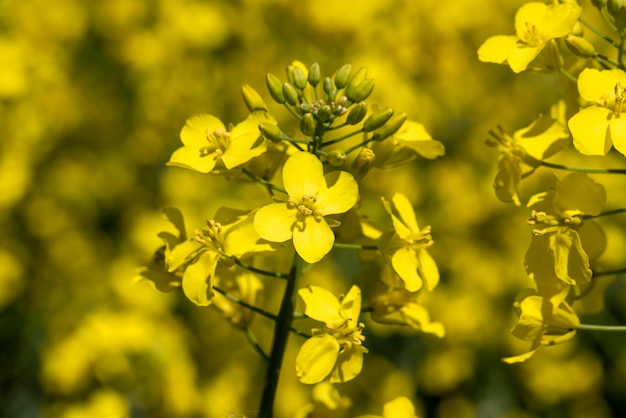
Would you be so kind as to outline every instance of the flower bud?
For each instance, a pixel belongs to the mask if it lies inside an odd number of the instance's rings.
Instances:
[[[375,158],[374,152],[370,148],[362,147],[360,152],[358,156],[353,160],[350,170],[351,173],[357,181],[361,180],[369,171],[373,166]]]
[[[366,102],[360,102],[353,106],[348,115],[346,119],[346,123],[350,125],[355,125],[363,119],[367,112],[368,108]]]
[[[360,67],[352,76],[349,83],[352,84],[357,85],[364,81],[367,77],[367,71],[366,67]]]
[[[266,74],[266,82],[268,90],[273,99],[279,104],[283,104],[285,101],[283,90],[282,82],[275,75],[271,74]]]
[[[401,113],[392,118],[389,122],[382,127],[374,131],[372,138],[376,141],[381,141],[396,133],[404,123],[406,121],[407,117],[406,113]]]
[[[334,84],[338,90],[344,87],[348,84],[349,79],[351,70],[351,65],[349,64],[344,64],[336,73],[334,79]]]
[[[307,78],[304,72],[301,68],[297,67],[294,67],[292,71],[293,84],[294,84],[297,89],[303,90],[307,85]]]
[[[367,79],[362,82],[358,84],[350,83],[346,90],[346,96],[353,102],[359,102],[367,99],[372,92],[373,91],[375,82],[374,79]]]
[[[251,86],[246,84],[242,86],[242,93],[244,101],[246,105],[250,112],[259,111],[264,111],[269,112],[269,109],[261,97]]]
[[[291,84],[287,82],[285,83],[284,83],[282,88],[284,97],[286,102],[291,105],[295,106],[299,103],[298,97],[299,99],[298,93],[295,87]]]
[[[327,93],[328,94],[330,92],[334,89],[334,85],[332,80],[330,77],[326,77],[323,82],[323,88],[326,94]]]
[[[316,114],[319,120],[323,122],[325,122],[330,118],[332,114],[332,110],[330,106],[326,105],[324,105],[318,110]]]
[[[309,70],[308,77],[308,82],[314,87],[320,82],[321,78],[320,72],[320,68],[318,63],[313,63],[310,68]]]
[[[390,108],[385,108],[377,111],[370,115],[365,121],[362,128],[364,132],[370,132],[381,127],[393,116],[394,110]]]
[[[589,58],[595,56],[596,52],[594,46],[584,38],[576,36],[567,35],[564,40],[567,47],[576,55],[583,58]]]
[[[303,134],[307,136],[313,136],[315,132],[316,126],[315,118],[314,118],[313,114],[310,113],[306,113],[302,118],[300,121],[300,129]]]
[[[327,155],[327,160],[330,165],[334,167],[341,167],[345,162],[347,157],[344,151],[339,149],[332,149]]]
[[[287,140],[287,137],[277,125],[271,123],[265,122],[261,122],[258,127],[264,137],[275,143],[279,143],[283,140]]]

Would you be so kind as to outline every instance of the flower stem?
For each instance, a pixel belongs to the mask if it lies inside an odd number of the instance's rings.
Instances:
[[[616,209],[600,213],[596,215],[582,215],[582,218],[586,220],[591,219],[618,214],[620,214],[626,212],[626,208],[618,208],[620,209]],[[609,273],[605,273],[603,274],[607,274]]]
[[[612,270],[593,272],[593,277],[602,276],[619,274],[626,273],[626,268],[622,268],[620,269]]]
[[[303,260],[296,254],[287,283],[274,329],[274,337],[267,370],[263,391],[259,413],[259,418],[273,418],[273,409],[281,368],[290,330],[296,303],[296,295],[300,278],[302,274]]]
[[[338,143],[355,135],[359,134],[364,131],[361,129],[354,131],[342,136],[322,143],[322,147]]]
[[[245,327],[245,334],[247,338],[250,343],[260,356],[266,360],[268,360],[268,357],[259,344],[258,341],[254,335],[249,327]]]
[[[576,328],[576,329],[581,330],[598,331],[613,332],[626,332],[626,326],[619,326],[601,325],[583,324],[579,324]]]
[[[572,82],[576,84],[578,83],[578,79],[571,74],[567,71],[561,67],[559,67],[559,72]]]
[[[335,242],[334,244],[334,248],[343,249],[364,250],[373,250],[375,251],[379,249],[377,245],[366,245],[347,243],[339,243]]]
[[[288,279],[290,275],[277,272],[263,270],[250,265],[242,261],[238,258],[234,257],[233,259],[236,264],[241,267],[247,270],[261,275],[283,279]]]
[[[256,313],[273,320],[277,320],[277,316],[262,309],[247,303],[233,295],[217,287],[213,286],[213,289],[224,296],[228,299],[246,308],[251,310]]]
[[[599,174],[626,174],[626,169],[597,168],[591,168],[581,167],[569,166],[547,162],[542,160],[535,160],[539,165],[555,169],[571,171],[578,172],[592,173]]]
[[[581,17],[579,17],[579,22],[588,28],[598,36],[607,42],[614,47],[618,48],[618,43],[614,40],[608,36],[598,30],[588,22],[584,19]]]
[[[271,195],[273,195],[272,191],[278,191],[287,194],[286,190],[284,188],[277,186],[270,182],[260,177],[253,173],[249,170],[245,168],[242,168],[242,172],[247,176],[263,185],[267,188]]]

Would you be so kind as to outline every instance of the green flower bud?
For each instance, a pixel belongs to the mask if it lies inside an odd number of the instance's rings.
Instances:
[[[307,78],[304,72],[301,68],[297,67],[294,67],[292,73],[293,82],[296,88],[303,90],[307,85]]]
[[[368,108],[366,102],[362,101],[353,106],[348,115],[346,119],[346,123],[350,125],[355,125],[363,119],[367,112]]]
[[[375,159],[375,155],[373,151],[369,148],[363,147],[360,152],[358,156],[353,160],[350,170],[351,173],[357,181],[361,180],[369,171],[372,167]]]
[[[282,82],[275,75],[271,74],[266,74],[266,82],[268,90],[273,99],[279,104],[283,104],[285,101],[283,90]]]
[[[374,79],[367,79],[357,85],[350,83],[346,90],[346,96],[353,102],[359,102],[367,99],[372,92],[375,84]]]
[[[393,116],[394,110],[390,108],[385,108],[377,111],[370,115],[365,121],[363,125],[363,132],[370,132],[381,127]]]
[[[407,119],[406,113],[402,113],[397,115],[393,118],[387,124],[380,128],[374,131],[372,138],[377,141],[381,141],[396,133],[404,123]]]
[[[318,63],[313,63],[309,69],[308,77],[308,81],[314,88],[320,82],[321,78],[320,72],[320,68]]]
[[[328,105],[324,105],[318,110],[316,114],[318,119],[323,122],[325,122],[330,118],[332,114],[332,110],[330,106]]]
[[[283,84],[283,94],[286,102],[292,106],[296,106],[299,102],[299,98],[298,93],[295,87],[291,84],[287,82]]]
[[[609,0],[591,0],[592,5],[598,9],[599,10],[606,6],[608,1]]]
[[[564,40],[567,47],[577,56],[585,58],[589,58],[595,56],[596,52],[594,46],[589,42],[583,38],[577,36],[567,35]]]
[[[622,5],[619,10],[618,12],[615,16],[615,25],[617,29],[617,31],[622,37],[626,32],[626,5]]]
[[[273,142],[279,143],[283,140],[287,139],[287,137],[277,125],[271,123],[265,122],[261,122],[258,127],[264,137]]]
[[[338,90],[344,87],[348,84],[349,79],[351,70],[351,65],[349,64],[344,64],[336,73],[334,79],[334,84]]]
[[[330,151],[327,155],[327,160],[330,165],[334,167],[342,167],[345,162],[347,158],[347,157],[344,151],[339,149],[335,149]]]
[[[328,94],[330,92],[334,89],[334,85],[332,79],[331,81],[330,77],[326,77],[323,82],[323,88],[326,94],[327,93]]]
[[[306,113],[302,118],[300,121],[300,129],[303,134],[307,136],[313,136],[315,132],[316,128],[316,124],[314,116],[310,113]]]
[[[242,86],[242,93],[244,101],[246,105],[250,112],[259,111],[264,111],[269,112],[269,109],[262,98],[251,86],[246,84]]]
[[[367,77],[367,71],[366,67],[360,67],[352,76],[349,83],[352,84],[357,85],[364,81]]]
[[[623,6],[624,2],[623,0],[608,0],[606,3],[607,9],[610,14],[615,18],[619,12],[619,9]]]

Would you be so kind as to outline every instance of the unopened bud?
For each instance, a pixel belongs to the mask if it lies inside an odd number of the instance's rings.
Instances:
[[[407,119],[406,113],[400,113],[394,117],[386,124],[382,127],[374,131],[372,138],[376,141],[381,141],[396,133],[404,123]]]
[[[623,3],[615,17],[615,25],[617,29],[617,31],[620,35],[620,37],[623,37],[626,32],[626,5],[623,4],[626,3],[626,2],[621,2]]]
[[[594,46],[584,38],[576,36],[567,35],[564,40],[567,47],[577,56],[585,58],[589,58],[595,56],[596,52]]]
[[[283,104],[285,101],[282,82],[275,75],[271,74],[266,74],[266,82],[268,90],[273,99],[279,104]]]
[[[321,79],[320,72],[320,68],[318,63],[313,63],[309,69],[308,78],[308,82],[314,87],[319,83]]]
[[[292,71],[293,84],[294,84],[297,89],[303,90],[307,85],[307,78],[304,72],[301,68],[297,67],[294,67]]]
[[[250,112],[259,111],[264,111],[269,112],[269,109],[260,95],[250,86],[246,84],[242,86],[242,93],[244,101],[246,105]]]
[[[306,113],[302,118],[300,121],[300,129],[303,134],[307,136],[313,136],[315,132],[316,128],[316,124],[314,116],[310,113]]]
[[[370,148],[362,147],[360,152],[358,156],[354,159],[350,169],[350,171],[354,177],[357,181],[363,178],[369,171],[373,166],[375,158],[374,152]]]
[[[359,84],[363,82],[367,77],[367,71],[366,67],[360,67],[352,76],[350,80],[350,84],[358,85]]]
[[[330,151],[327,155],[327,160],[330,165],[334,167],[341,167],[345,162],[347,157],[344,151],[339,149],[335,149]]]
[[[351,68],[351,64],[344,64],[336,73],[334,79],[334,84],[337,89],[341,89],[347,85],[350,77]]]
[[[258,127],[264,137],[273,142],[279,143],[283,140],[289,139],[288,138],[277,125],[271,123],[265,122],[261,122]]]
[[[375,130],[381,127],[393,116],[394,110],[390,108],[385,108],[377,111],[370,115],[365,121],[362,128],[364,132],[370,132]]]
[[[298,103],[298,93],[295,87],[291,84],[287,82],[283,84],[282,88],[284,97],[286,102],[291,105],[295,107]]]
[[[332,80],[330,77],[326,77],[323,82],[323,88],[326,94],[327,93],[328,94],[330,92],[334,89],[334,85]]]
[[[350,125],[355,125],[363,119],[367,112],[368,108],[366,102],[359,102],[353,106],[348,115],[346,119],[346,123]]]
[[[374,88],[375,83],[374,79],[367,79],[360,83],[356,84],[350,83],[346,90],[346,96],[353,102],[359,102],[367,99],[372,92]]]
[[[332,114],[332,110],[330,106],[326,105],[324,105],[318,110],[316,114],[319,120],[323,122],[327,121],[331,116]]]

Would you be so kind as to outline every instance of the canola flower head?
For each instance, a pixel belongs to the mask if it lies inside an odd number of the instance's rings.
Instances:
[[[286,202],[274,203],[264,206],[257,211],[254,220],[254,227],[261,237],[272,242],[282,242],[292,239],[296,251],[307,263],[315,263],[322,259],[332,248],[335,238],[328,221],[324,218],[328,215],[344,213],[355,205],[358,195],[358,186],[352,175],[343,171],[335,171],[324,176],[322,163],[312,154],[305,152],[298,152],[289,157],[283,168],[283,185],[289,197]]]
[[[612,147],[626,156],[626,115],[622,114],[626,97],[626,72],[619,69],[601,70],[587,68],[580,73],[578,80],[578,87],[581,98],[591,105],[582,109],[569,120],[568,125],[572,135],[574,145],[579,152],[586,155],[606,155]]]
[[[499,35],[488,38],[481,46],[478,51],[478,56],[481,61],[502,64],[508,64],[516,74],[527,69],[529,65],[553,39],[564,37],[571,32],[577,22],[581,12],[581,7],[573,4],[547,4],[540,2],[525,3],[518,10],[515,17],[515,35]]]

